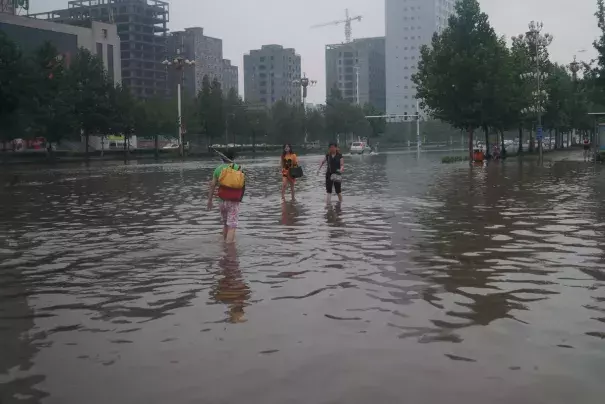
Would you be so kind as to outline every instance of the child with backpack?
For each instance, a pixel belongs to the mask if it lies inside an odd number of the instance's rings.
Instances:
[[[245,175],[240,166],[234,162],[235,154],[234,150],[230,149],[225,154],[221,156],[223,163],[217,167],[214,171],[209,191],[208,200],[208,210],[213,209],[213,200],[216,188],[218,187],[218,197],[220,200],[219,208],[221,215],[223,226],[223,238],[228,243],[233,243],[235,240],[235,233],[238,226],[240,205],[245,191]]]

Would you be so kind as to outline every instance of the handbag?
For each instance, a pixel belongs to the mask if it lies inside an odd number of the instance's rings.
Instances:
[[[342,180],[342,176],[340,172],[338,172],[332,173],[332,169],[331,160],[330,162],[331,157],[327,155],[327,159],[329,171],[331,175],[330,174],[330,179],[331,181],[340,183]]]
[[[303,172],[302,167],[298,166],[294,167],[291,167],[289,170],[289,176],[294,179],[303,177],[304,173]]]

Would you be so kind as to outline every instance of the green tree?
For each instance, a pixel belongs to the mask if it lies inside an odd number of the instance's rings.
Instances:
[[[208,144],[212,144],[212,136],[210,132],[211,120],[211,109],[212,101],[211,94],[212,90],[210,81],[208,76],[204,75],[202,82],[202,89],[198,95],[197,99],[198,109],[198,114],[200,121],[201,127],[204,134],[206,135]]]
[[[292,142],[291,139],[295,130],[294,124],[292,120],[292,107],[282,100],[278,100],[273,106],[271,112],[272,121],[273,125],[272,136],[274,142],[282,143],[287,142]]]
[[[593,77],[596,87],[599,88],[601,97],[605,92],[605,0],[597,0],[597,10],[595,14],[597,18],[600,35],[598,39],[593,42],[593,46],[597,51],[597,65],[593,71],[594,75]],[[605,101],[601,100],[600,103],[605,105]]]
[[[138,103],[134,98],[129,89],[120,85],[110,89],[111,122],[107,133],[124,136],[124,155],[126,159],[131,136],[135,133],[137,125],[141,122],[137,120],[138,107]]]
[[[137,136],[146,137],[153,137],[156,157],[159,157],[159,136],[175,138],[177,133],[177,119],[176,102],[171,99],[167,99],[159,97],[155,97],[150,99],[145,100],[137,105],[135,112],[136,130]]]
[[[478,0],[461,0],[456,5],[456,14],[450,17],[448,26],[440,35],[434,34],[431,46],[423,46],[417,74],[412,77],[417,87],[417,93],[423,108],[436,118],[449,123],[456,128],[465,130],[469,136],[469,152],[472,156],[474,131],[489,124],[493,107],[489,102],[495,92],[495,82],[492,77],[497,62],[501,44],[489,23],[487,14],[481,12]]]
[[[233,139],[233,143],[246,143],[249,136],[252,136],[250,129],[250,123],[248,119],[244,103],[235,89],[231,88],[228,92],[225,100],[224,109],[227,120],[226,121],[228,125],[227,128],[231,139]]]
[[[517,114],[516,119],[517,127],[518,131],[519,153],[523,152],[523,133],[525,127],[531,127],[533,120],[521,112],[526,108],[530,107],[532,103],[532,90],[529,82],[522,78],[521,75],[532,70],[530,51],[523,35],[513,38],[510,54],[511,79],[509,83],[513,92],[513,96],[511,109],[513,113],[512,119],[515,113]],[[533,139],[530,138],[530,149],[533,149]]]
[[[109,80],[104,69],[102,62],[88,50],[82,48],[75,57],[68,71],[68,80],[73,104],[78,125],[85,137],[85,145],[86,157],[89,158],[89,138],[91,134],[104,134],[110,132],[112,110],[111,106],[110,95],[113,85]]]
[[[212,83],[211,87],[208,124],[209,122],[208,129],[212,139],[218,138],[224,134],[226,129],[226,117],[224,109],[224,104],[222,88],[220,82],[215,78]]]
[[[328,138],[326,138],[326,126],[325,117],[322,109],[315,109],[307,111],[306,120],[306,125],[307,133],[311,141],[312,140],[331,140]]]
[[[372,137],[378,137],[382,135],[386,132],[386,120],[382,118],[372,118],[368,120],[372,130]],[[368,103],[363,106],[363,112],[365,116],[380,116],[384,114],[372,105]]]
[[[20,51],[12,41],[0,30],[0,140],[5,148],[5,143],[13,138],[14,131],[18,128],[19,122],[17,118],[17,113],[21,107],[21,103],[24,99],[22,90],[26,84],[26,78],[25,65]]]
[[[76,124],[73,106],[70,97],[71,92],[67,78],[67,73],[64,59],[50,43],[44,43],[28,61],[27,73],[29,78],[22,91],[26,98],[22,104],[21,116],[28,122],[27,127],[23,128],[32,136],[45,138],[49,146],[53,143],[58,143],[67,136],[71,136],[75,133]],[[49,147],[48,152],[52,154],[52,148]]]

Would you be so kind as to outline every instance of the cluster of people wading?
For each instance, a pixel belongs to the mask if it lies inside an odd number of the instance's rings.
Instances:
[[[240,165],[235,162],[236,154],[234,149],[229,149],[225,154],[219,153],[222,163],[214,170],[208,193],[208,210],[212,210],[215,194],[219,199],[219,209],[223,226],[223,238],[228,243],[234,243],[236,230],[239,224],[239,217],[240,205],[244,197],[246,185],[246,174]],[[329,150],[317,171],[318,176],[324,165],[326,166],[325,179],[325,185],[328,202],[332,195],[335,191],[339,200],[342,201],[342,174],[344,170],[344,159],[336,143],[330,143]],[[298,162],[298,158],[290,144],[286,144],[283,148],[280,163],[282,179],[281,197],[285,200],[287,188],[290,188],[291,198],[295,201],[295,189],[296,181],[303,176],[303,171]]]

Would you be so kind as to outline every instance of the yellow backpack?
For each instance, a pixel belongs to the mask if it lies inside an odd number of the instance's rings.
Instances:
[[[240,166],[237,170],[234,168],[234,164],[229,165],[231,166],[226,167],[222,170],[218,180],[220,186],[233,189],[243,189],[245,184],[245,175],[242,171]]]

